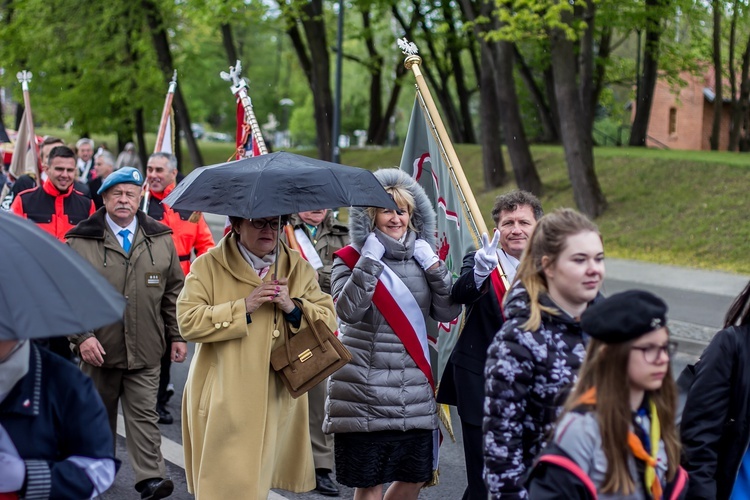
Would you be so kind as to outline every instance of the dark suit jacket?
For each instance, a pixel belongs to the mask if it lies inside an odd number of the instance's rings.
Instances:
[[[484,372],[487,350],[495,335],[503,324],[503,317],[499,301],[488,277],[479,291],[476,287],[473,270],[475,252],[471,252],[464,257],[460,276],[453,285],[451,294],[453,301],[466,305],[466,320],[456,345],[446,365],[440,384],[437,396],[437,402],[456,406],[462,422],[481,427],[483,418],[484,388]]]

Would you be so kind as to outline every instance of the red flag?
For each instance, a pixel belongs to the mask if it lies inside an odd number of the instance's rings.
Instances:
[[[252,157],[260,155],[260,150],[256,139],[252,133],[252,129],[250,124],[246,120],[244,108],[240,99],[237,99],[237,107],[236,116],[237,120],[236,137],[236,159],[241,159],[247,157]]]

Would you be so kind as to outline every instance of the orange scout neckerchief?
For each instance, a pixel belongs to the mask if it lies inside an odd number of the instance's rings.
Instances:
[[[655,404],[649,400],[651,425],[650,433],[650,439],[652,452],[649,456],[640,439],[633,431],[629,431],[628,436],[628,445],[634,457],[644,462],[646,465],[644,477],[647,488],[651,491],[652,496],[654,500],[661,500],[662,494],[662,489],[661,484],[656,475],[656,468],[657,462],[656,457],[659,449],[660,435],[660,425]],[[596,390],[593,386],[581,396],[577,403],[585,405],[596,405]]]

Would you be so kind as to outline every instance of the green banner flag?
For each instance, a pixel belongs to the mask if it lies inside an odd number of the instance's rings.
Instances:
[[[461,200],[451,180],[451,174],[441,154],[440,149],[434,137],[428,128],[428,123],[417,97],[413,109],[400,165],[400,169],[408,173],[421,185],[432,202],[437,216],[437,247],[435,250],[440,259],[444,261],[455,279],[460,275],[463,256],[475,247],[466,217],[461,207]],[[436,372],[439,380],[458,337],[459,331],[463,323],[463,314],[450,323],[432,323],[432,330],[428,332],[433,358],[437,357],[437,363],[432,362],[433,372],[437,366]]]

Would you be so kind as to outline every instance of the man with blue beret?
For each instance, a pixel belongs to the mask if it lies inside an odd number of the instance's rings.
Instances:
[[[172,493],[173,483],[166,475],[165,464],[160,450],[161,440],[156,404],[161,358],[167,347],[164,331],[171,344],[171,357],[174,362],[184,362],[187,354],[186,344],[179,334],[176,316],[176,301],[183,284],[184,276],[169,228],[146,215],[139,207],[144,178],[140,171],[130,166],[108,175],[97,192],[102,195],[104,206],[67,233],[67,243],[94,266],[116,289],[121,290],[128,301],[122,322],[71,337],[71,341],[79,353],[82,371],[91,377],[107,409],[112,435],[116,438],[118,400],[122,405],[128,453],[136,476],[136,489],[144,500],[166,498]]]

